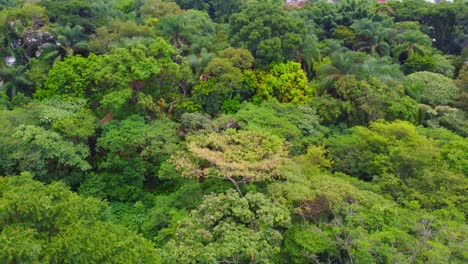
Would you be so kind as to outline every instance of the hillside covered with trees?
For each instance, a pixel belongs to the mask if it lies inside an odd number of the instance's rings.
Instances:
[[[298,5],[277,0],[0,0],[0,263],[224,263],[468,263],[468,229],[466,218],[468,211],[468,1],[462,0],[434,4],[421,0],[388,1],[380,4],[378,0],[306,1]]]

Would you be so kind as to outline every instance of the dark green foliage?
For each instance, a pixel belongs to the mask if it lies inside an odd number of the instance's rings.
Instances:
[[[0,260],[4,263],[24,263],[39,262],[72,263],[76,261],[90,263],[159,263],[159,257],[155,252],[151,243],[140,236],[120,226],[104,221],[103,212],[106,206],[104,202],[91,198],[83,198],[67,189],[62,183],[55,183],[46,186],[41,183],[34,181],[28,175],[0,178],[0,207],[2,211],[0,218],[0,245],[2,249],[0,253]]]
[[[249,49],[255,57],[257,65],[267,65],[273,62],[281,62],[294,59],[295,51],[302,41],[302,36],[305,32],[305,26],[302,21],[288,16],[287,13],[278,6],[267,3],[259,3],[250,5],[242,10],[242,12],[233,15],[230,21],[231,43],[237,47],[243,47]]]
[[[96,9],[91,5],[93,2],[89,0],[73,0],[64,2],[59,0],[46,0],[39,3],[47,9],[47,14],[50,18],[52,23],[58,23],[64,26],[67,25],[74,26],[78,25],[84,27],[87,33],[92,33],[100,25],[104,24],[106,21],[106,17],[103,13],[98,13]]]
[[[141,116],[131,116],[122,121],[116,120],[111,121],[104,126],[102,135],[97,141],[97,146],[102,153],[99,168],[99,173],[89,175],[87,179],[80,188],[81,192],[86,194],[104,198],[111,198],[119,200],[133,200],[139,198],[142,189],[145,183],[149,187],[156,187],[159,181],[158,172],[161,164],[173,154],[179,148],[178,143],[179,139],[175,133],[178,125],[168,120],[156,120],[147,125]]]

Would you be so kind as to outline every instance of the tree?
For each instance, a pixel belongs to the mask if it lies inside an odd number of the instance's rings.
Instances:
[[[57,39],[59,48],[63,50],[65,56],[71,56],[75,54],[75,52],[85,52],[88,48],[88,44],[85,40],[84,32],[84,28],[78,25],[73,26],[75,27],[66,26],[62,28],[57,29],[56,33],[57,35]]]
[[[336,52],[332,53],[330,58],[326,58],[322,60],[322,62],[317,65],[316,70],[317,77],[320,81],[319,85],[320,87],[319,94],[322,94],[333,87],[334,82],[346,75],[354,73],[358,70],[359,65],[363,60],[363,54],[349,51],[347,52]]]
[[[300,14],[303,19],[309,23],[307,24],[312,24],[315,28],[316,33],[320,40],[331,36],[331,34],[338,25],[338,21],[342,19],[342,15],[338,13],[337,5],[331,5],[328,3],[322,1],[318,1],[312,4],[306,5],[300,10],[301,12]]]
[[[99,57],[91,54],[87,59],[80,56],[72,56],[67,58],[63,61],[57,62],[49,72],[45,87],[36,91],[35,96],[38,98],[43,98],[52,97],[56,95],[70,95],[74,97],[83,98],[87,96],[91,96],[96,90],[95,84],[94,75],[98,68],[99,61]]]
[[[20,65],[16,67],[4,67],[0,68],[0,77],[4,83],[0,87],[1,90],[5,90],[7,94],[12,100],[17,94],[17,92],[29,93],[30,91],[28,89],[31,83],[25,75],[26,66]]]
[[[243,76],[241,70],[235,66],[228,58],[213,58],[208,64],[204,70],[199,84],[193,88],[192,95],[193,93],[192,100],[204,108],[205,112],[214,115],[219,114],[226,102],[229,102],[234,100],[239,101],[234,98],[239,98],[242,91],[242,85]]]
[[[236,47],[243,47],[249,49],[256,59],[256,65],[265,66],[273,62],[282,62],[285,60],[294,60],[296,55],[296,51],[302,42],[302,36],[305,32],[305,26],[303,22],[290,16],[283,10],[279,6],[268,3],[250,4],[240,12],[233,15],[230,21],[230,26],[231,44]]]
[[[307,35],[304,39],[298,53],[297,59],[299,63],[301,63],[303,69],[307,74],[309,78],[313,75],[313,70],[315,65],[320,61],[321,55],[320,51],[318,47],[318,38],[314,35]]]
[[[361,40],[354,46],[359,51],[366,51],[373,55],[378,55],[382,56],[390,54],[390,46],[388,43],[389,39],[391,38],[393,33],[391,29],[385,27],[380,23],[371,21],[366,19],[356,21],[350,26],[354,31],[357,37]]]
[[[352,106],[348,113],[347,122],[351,124],[363,124],[385,118],[387,120],[391,121],[393,117],[406,118],[411,121],[415,122],[418,111],[416,102],[408,98],[403,97],[404,91],[402,86],[393,87],[382,82],[374,78],[370,78],[366,81],[358,80],[355,75],[347,75],[339,79],[335,84],[337,97]]]
[[[300,63],[291,62],[286,63],[276,64],[275,63],[267,73],[260,73],[252,76],[252,80],[248,80],[254,83],[254,87],[256,94],[253,99],[254,101],[259,102],[263,100],[270,100],[274,98],[280,102],[289,103],[289,102],[296,103],[307,103],[311,98],[314,90],[309,86],[306,74],[302,69]]]
[[[80,188],[81,193],[104,198],[109,198],[122,201],[133,200],[138,199],[144,185],[156,187],[159,181],[158,174],[161,164],[167,160],[171,154],[179,150],[179,139],[176,134],[178,125],[168,120],[156,120],[150,123],[146,124],[144,118],[140,116],[133,115],[123,120],[112,120],[103,126],[103,133],[97,140],[97,146],[99,151],[104,153],[98,157],[100,158],[98,173],[89,175]]]
[[[2,46],[0,49],[0,55],[3,59],[7,59],[5,62],[11,66],[19,64],[20,65],[27,63],[29,59],[35,56],[40,46],[54,40],[51,34],[47,32],[46,27],[49,22],[49,18],[46,14],[45,8],[39,6],[31,3],[26,3],[24,4],[2,10],[0,14],[0,31],[2,35]]]
[[[370,179],[374,176],[390,172],[399,174],[402,178],[406,178],[412,175],[420,173],[425,166],[429,166],[434,160],[438,154],[436,151],[432,151],[433,147],[433,143],[423,136],[418,134],[414,126],[405,122],[397,121],[393,123],[377,122],[371,124],[369,129],[362,127],[356,127],[349,130],[350,134],[338,136],[329,141],[330,146],[329,150],[335,162],[334,165],[335,169],[363,179]],[[342,156],[346,154],[348,158]]]
[[[134,39],[143,38],[154,37],[154,30],[150,26],[137,24],[135,21],[121,21],[117,20],[98,28],[97,27],[95,34],[91,35],[90,40],[89,46],[91,51],[98,54],[102,54],[107,53],[112,50],[117,43],[127,39]]]
[[[181,13],[182,11],[178,5],[174,2],[164,2],[160,0],[147,0],[140,8],[140,13],[142,17],[146,19],[155,18],[159,18],[164,16],[169,15],[175,14],[176,15]]]
[[[273,261],[278,251],[282,238],[281,229],[289,227],[291,219],[287,209],[260,193],[249,193],[242,197],[231,189],[224,194],[214,194],[206,196],[202,204],[191,213],[191,217],[179,225],[175,237],[163,249],[162,256],[165,263],[183,263],[192,261],[205,262],[267,263]]]
[[[238,68],[243,70],[248,69],[252,67],[254,62],[254,58],[250,52],[249,50],[241,48],[234,48],[230,47],[219,52],[219,57],[228,59],[234,66]]]
[[[419,102],[426,103],[434,106],[447,104],[451,102],[459,96],[460,90],[455,84],[452,80],[440,74],[428,72],[417,72],[407,76],[405,79],[406,83],[407,91],[409,95]]]
[[[156,77],[160,71],[160,67],[158,62],[154,56],[159,56],[157,49],[152,49],[156,46],[152,44],[149,48],[139,45],[138,47],[129,49],[120,48],[116,49],[110,54],[97,56],[93,54],[86,58],[78,56],[72,56],[61,62],[56,63],[51,70],[44,88],[37,90],[35,96],[39,98],[48,98],[56,95],[77,97],[90,99],[90,104],[96,108],[100,107],[106,114],[110,113],[116,115],[122,114],[124,106],[130,105],[137,108],[141,106],[154,112],[154,104],[151,97],[147,96],[145,88],[149,87],[149,81]]]
[[[92,7],[93,1],[87,0],[73,0],[65,2],[58,0],[47,0],[39,2],[41,6],[45,7],[48,16],[49,16],[52,23],[57,23],[63,26],[69,25],[72,27],[78,25],[84,28],[86,33],[93,33],[96,29],[98,27],[105,23],[108,18],[105,14],[99,13]]]
[[[61,100],[56,97],[44,100],[40,103],[44,104],[40,110],[39,119],[44,127],[50,128],[76,143],[80,142],[87,143],[88,139],[95,134],[97,127],[97,120],[93,113],[86,107],[86,100],[71,98],[68,100]]]
[[[431,39],[425,34],[418,30],[405,30],[402,34],[398,34],[396,38],[397,44],[393,51],[394,55],[400,62],[404,62],[407,58],[414,54],[417,54],[423,56],[429,54],[432,43]]]
[[[173,156],[172,160],[184,177],[198,178],[200,181],[207,177],[217,177],[226,179],[232,182],[241,194],[238,178],[245,183],[252,181],[268,181],[276,176],[275,169],[283,163],[287,154],[287,149],[284,144],[284,140],[276,136],[265,133],[253,131],[238,131],[229,129],[221,133],[215,132],[204,135],[193,135],[189,137],[187,145],[188,153],[180,152]]]
[[[403,79],[404,79],[404,75],[399,64],[393,63],[390,57],[384,57],[378,58],[370,56],[365,59],[355,72],[355,74],[363,78],[375,78],[379,79],[386,84],[391,85],[401,84]]]
[[[356,38],[352,30],[349,28],[345,26],[341,25],[339,25],[335,30],[333,33],[333,38],[343,40],[345,46],[349,48],[352,48],[356,41]]]
[[[369,19],[373,21],[382,21],[381,14],[372,10],[374,2],[367,0],[345,0],[340,2],[337,6],[337,11],[339,14],[338,19],[339,17],[338,24],[348,26],[352,25],[356,21],[365,19]]]
[[[77,261],[89,263],[136,263],[140,262],[151,263],[159,263],[160,261],[151,243],[140,236],[120,226],[104,220],[105,203],[93,198],[83,198],[72,192],[62,183],[53,183],[48,186],[33,180],[30,175],[25,175],[0,178],[0,207],[4,213],[0,217],[0,247],[4,250],[0,251],[0,260],[5,263],[48,262],[73,263]]]
[[[244,1],[240,0],[227,1],[205,0],[179,0],[175,1],[184,9],[196,9],[207,12],[214,21],[219,22],[227,22],[232,14],[239,12],[245,3]]]
[[[251,103],[244,103],[238,112],[232,115],[239,127],[244,130],[248,130],[266,132],[270,133],[286,140],[290,145],[290,152],[295,154],[304,152],[305,146],[316,138],[320,137],[323,129],[320,125],[320,119],[313,108],[307,105],[300,105],[281,103],[275,100],[264,101],[259,105]]]
[[[14,173],[21,171],[30,171],[34,173],[37,178],[45,181],[49,181],[59,172],[68,172],[72,170],[85,171],[91,168],[86,159],[89,155],[89,147],[83,144],[75,144],[65,139],[59,134],[55,132],[49,131],[41,127],[29,125],[22,125],[18,127],[13,135],[14,142],[16,145],[16,151],[9,153],[9,159],[13,168],[15,168]]]
[[[96,119],[86,107],[84,101],[71,99],[66,100],[54,99],[42,101],[44,102],[33,101],[21,106],[16,106],[13,110],[0,112],[0,121],[2,129],[0,129],[0,156],[0,170],[2,174],[13,175],[23,171],[31,171],[37,179],[48,182],[52,180],[62,179],[74,187],[79,182],[82,175],[91,168],[87,159],[90,153],[88,141],[95,132],[97,124]]]
[[[215,29],[215,25],[206,13],[194,10],[189,10],[177,15],[169,15],[162,17],[156,26],[156,28],[176,49],[182,49],[185,56],[189,53],[199,53],[204,47],[208,50],[216,50]]]

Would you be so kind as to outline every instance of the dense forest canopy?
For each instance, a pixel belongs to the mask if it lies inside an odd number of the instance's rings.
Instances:
[[[367,0],[307,1],[253,0],[0,0],[0,263],[438,263],[466,263],[468,259],[466,215],[468,211],[468,1],[462,0],[434,3],[418,0],[387,1]]]

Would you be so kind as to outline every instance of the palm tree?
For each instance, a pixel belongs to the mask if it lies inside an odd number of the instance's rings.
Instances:
[[[1,10],[6,7],[13,7],[17,5],[18,5],[18,1],[16,0],[0,0],[0,10]]]
[[[20,65],[16,67],[4,67],[0,68],[0,80],[4,83],[0,85],[0,90],[6,90],[7,94],[12,98],[16,96],[18,90],[25,92],[27,88],[31,83],[24,75],[26,68],[24,65]]]
[[[73,27],[67,26],[58,28],[55,32],[56,36],[56,43],[46,43],[40,47],[41,57],[53,64],[58,61],[62,59],[63,57],[72,56],[77,52],[85,52],[89,48],[88,44],[85,40],[84,28],[78,25]]]
[[[171,42],[173,46],[177,48],[181,48],[186,39],[185,40],[183,36],[187,34],[187,32],[193,32],[193,26],[188,23],[187,19],[182,15],[169,15],[164,17],[159,21],[158,25],[158,29],[164,34],[170,37]]]
[[[377,58],[371,56],[363,62],[359,68],[359,74],[368,78],[374,77],[379,79],[385,83],[399,82],[404,79],[404,74],[400,69],[400,65],[392,63],[392,59],[389,57],[381,57]]]
[[[186,57],[185,60],[194,71],[194,73],[199,77],[203,70],[208,64],[215,56],[215,54],[209,52],[204,48],[202,48],[199,54],[192,54]]]
[[[85,41],[84,28],[76,24],[72,29],[69,25],[60,28],[56,31],[58,44],[64,51],[66,56],[72,56],[77,51],[85,51],[88,47],[88,43]]]
[[[389,28],[384,27],[381,23],[372,21],[368,19],[364,19],[354,22],[351,26],[355,33],[361,41],[355,45],[355,49],[359,51],[365,51],[373,55],[378,55],[382,56],[389,55],[391,50],[390,45],[386,42],[394,35],[394,30]]]
[[[333,87],[334,82],[340,79],[344,76],[350,74],[355,73],[360,66],[358,54],[350,51],[348,52],[336,52],[331,55],[331,62],[320,65],[317,71],[317,76],[320,81],[320,87],[319,94],[323,94],[325,92],[329,90]]]
[[[397,44],[393,51],[395,59],[396,57],[401,62],[402,62],[411,55],[415,53],[419,55],[423,56],[430,53],[432,44],[430,37],[418,30],[407,30],[397,36]]]
[[[309,78],[312,74],[313,70],[313,65],[317,63],[320,59],[320,51],[318,47],[318,41],[316,36],[314,35],[307,35],[302,42],[302,44],[297,51],[297,61],[301,63],[302,66],[303,64],[304,71],[308,74]]]

